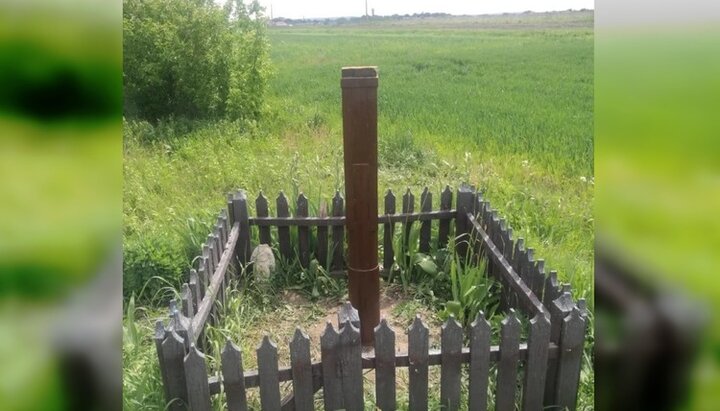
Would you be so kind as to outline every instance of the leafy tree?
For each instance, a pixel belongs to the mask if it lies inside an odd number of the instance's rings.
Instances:
[[[203,118],[257,119],[260,115],[268,70],[267,61],[267,44],[263,10],[256,0],[246,5],[242,0],[229,0],[222,6],[211,0],[124,0],[123,15],[123,41],[124,63],[123,76],[125,116],[153,121],[169,117]]]

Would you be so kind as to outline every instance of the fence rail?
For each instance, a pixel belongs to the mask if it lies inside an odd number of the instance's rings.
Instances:
[[[349,321],[336,328],[329,324],[320,339],[322,362],[311,362],[309,337],[298,328],[290,345],[291,366],[278,367],[277,346],[266,336],[256,351],[258,369],[242,373],[242,352],[228,340],[221,357],[221,377],[207,377],[207,358],[192,343],[187,349],[180,347],[181,340],[172,330],[167,333],[161,345],[179,347],[174,353],[182,362],[188,394],[187,402],[194,411],[211,410],[211,396],[220,394],[222,385],[230,411],[247,410],[247,389],[258,387],[262,410],[279,410],[284,407],[299,410],[314,410],[314,393],[322,387],[324,409],[362,410],[364,401],[363,369],[375,369],[375,397],[377,407],[383,411],[397,408],[396,367],[409,367],[411,371],[408,392],[411,409],[428,409],[428,366],[441,366],[440,391],[441,405],[450,410],[458,409],[461,405],[462,364],[468,364],[469,384],[467,400],[473,409],[486,409],[488,405],[488,381],[491,364],[497,364],[497,381],[493,400],[497,410],[515,410],[516,389],[519,369],[524,369],[522,384],[523,410],[537,410],[542,408],[542,378],[545,374],[547,359],[558,359],[560,366],[558,371],[560,407],[573,408],[577,387],[572,385],[581,364],[573,360],[581,355],[585,321],[577,308],[563,321],[559,345],[546,345],[544,337],[549,333],[550,323],[544,315],[535,316],[529,330],[528,344],[520,344],[520,322],[512,308],[502,323],[499,346],[491,346],[491,327],[481,313],[473,323],[468,333],[469,346],[463,347],[464,331],[454,319],[449,318],[441,328],[441,349],[429,351],[429,329],[418,317],[408,330],[408,353],[395,353],[395,331],[383,320],[374,331],[376,340],[374,354],[362,356],[359,330]],[[293,396],[281,398],[279,382],[293,381]]]
[[[408,353],[395,353],[395,333],[384,321],[375,331],[374,355],[361,355],[359,331],[353,324],[339,324],[338,332],[329,324],[320,341],[322,361],[312,363],[309,353],[311,341],[298,329],[290,347],[291,365],[278,365],[277,346],[266,337],[257,350],[258,368],[244,372],[239,349],[229,341],[220,357],[221,369],[218,375],[208,376],[204,328],[217,321],[216,301],[224,305],[228,276],[248,267],[253,242],[275,245],[280,255],[286,258],[297,258],[305,268],[313,257],[333,274],[344,270],[344,200],[338,192],[333,198],[329,212],[321,204],[318,216],[309,216],[307,198],[302,194],[297,198],[292,216],[287,198],[282,192],[276,199],[276,217],[271,217],[267,199],[261,193],[255,201],[256,216],[250,216],[245,192],[229,193],[227,210],[222,210],[197,259],[197,268],[190,271],[189,280],[181,289],[181,309],[171,300],[169,322],[157,321],[155,340],[166,397],[173,409],[183,409],[186,403],[194,410],[208,410],[211,396],[224,393],[229,410],[246,410],[247,390],[258,386],[263,409],[312,409],[314,393],[322,387],[324,409],[362,409],[363,369],[374,369],[377,384],[375,399],[379,409],[394,409],[397,404],[395,380],[397,367],[409,367],[409,409],[428,409],[428,366],[441,366],[440,399],[448,409],[458,409],[462,364],[468,364],[470,409],[485,409],[489,401],[487,386],[491,364],[496,365],[494,403],[498,410],[515,409],[517,380],[522,378],[522,410],[534,410],[549,406],[575,408],[587,315],[584,300],[574,301],[569,285],[559,285],[556,272],[545,273],[544,260],[535,259],[533,249],[525,246],[523,238],[513,239],[512,230],[474,187],[463,186],[458,189],[454,209],[452,192],[447,186],[440,194],[439,210],[432,210],[432,193],[426,188],[420,195],[420,212],[415,212],[415,197],[409,189],[402,196],[401,213],[397,213],[395,194],[389,189],[384,198],[384,214],[378,216],[378,224],[383,226],[383,266],[392,267],[396,260],[393,247],[397,224],[406,243],[414,224],[419,224],[418,251],[429,252],[432,244],[432,220],[438,220],[436,247],[447,246],[453,224],[456,252],[465,257],[470,248],[488,260],[488,274],[494,276],[501,285],[500,309],[508,315],[502,322],[498,346],[490,346],[490,325],[480,316],[473,324],[465,341],[462,328],[452,319],[443,325],[440,350],[430,349],[427,328],[418,318],[410,328]],[[284,381],[293,381],[293,395],[281,399],[278,384]],[[515,309],[528,319],[527,339],[521,340],[520,324]],[[464,264],[476,264],[478,259],[471,259]]]

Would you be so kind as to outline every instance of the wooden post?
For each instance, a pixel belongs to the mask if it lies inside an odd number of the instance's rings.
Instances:
[[[470,212],[475,213],[475,204],[474,200],[475,196],[475,190],[469,186],[464,184],[458,189],[457,196],[457,211],[455,227],[456,229],[456,237],[455,244],[456,252],[462,262],[469,256],[468,252],[468,248],[470,240],[470,236],[471,226],[468,221],[467,214]]]
[[[232,201],[233,207],[234,222],[239,222],[239,237],[236,244],[235,255],[239,262],[243,266],[249,263],[251,251],[249,225],[249,218],[247,206],[247,197],[245,192],[241,190],[237,192]]]
[[[342,69],[342,100],[345,185],[347,203],[346,214],[346,224],[348,232],[348,284],[350,301],[358,309],[361,323],[361,340],[363,345],[372,345],[374,338],[374,330],[380,321],[379,302],[379,273],[377,249],[378,211],[377,166],[377,97],[378,75],[375,67],[347,67]]]

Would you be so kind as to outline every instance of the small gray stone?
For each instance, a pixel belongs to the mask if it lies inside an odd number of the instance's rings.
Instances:
[[[251,258],[254,268],[254,272],[258,279],[269,279],[269,278],[275,270],[275,260],[272,248],[266,244],[260,244],[252,252]]]

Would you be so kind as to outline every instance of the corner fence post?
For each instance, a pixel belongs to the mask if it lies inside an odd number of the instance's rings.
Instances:
[[[378,76],[376,67],[344,67],[341,80],[343,125],[344,162],[346,201],[346,223],[348,234],[348,279],[349,297],[352,304],[359,312],[361,327],[361,340],[363,345],[371,345],[374,340],[373,330],[379,324],[379,272],[377,250],[378,211],[377,166],[377,98]]]
[[[471,225],[467,217],[467,213],[475,213],[475,204],[476,193],[473,187],[463,184],[458,190],[456,200],[457,204],[455,225],[456,231],[455,248],[461,262],[465,262],[466,258],[469,256],[468,252],[471,239]]]
[[[232,199],[233,213],[233,222],[239,222],[239,236],[236,244],[235,255],[239,263],[239,270],[241,270],[247,264],[250,259],[251,249],[249,228],[249,217],[247,205],[247,196],[244,190],[239,190]],[[238,277],[242,271],[237,271]]]

